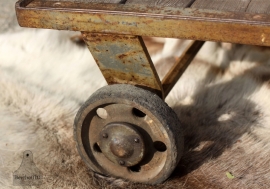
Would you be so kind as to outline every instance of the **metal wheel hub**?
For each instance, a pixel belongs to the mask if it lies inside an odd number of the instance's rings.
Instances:
[[[107,158],[114,163],[119,165],[129,167],[138,164],[143,158],[145,152],[145,148],[143,139],[140,133],[136,129],[135,127],[128,123],[110,123],[104,127],[100,133],[99,140],[99,146],[102,152],[105,156]]]

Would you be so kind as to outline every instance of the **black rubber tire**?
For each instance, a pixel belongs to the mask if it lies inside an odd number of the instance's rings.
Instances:
[[[182,155],[184,143],[183,136],[183,131],[178,118],[174,111],[158,96],[151,92],[138,87],[132,85],[122,84],[116,84],[112,85],[106,86],[98,90],[82,105],[77,114],[75,118],[74,125],[74,138],[76,142],[78,151],[83,160],[88,166],[91,169],[95,172],[105,175],[116,176],[110,174],[110,172],[105,170],[96,162],[94,157],[90,155],[87,151],[87,149],[83,148],[82,135],[82,127],[84,120],[91,109],[94,109],[91,106],[101,105],[100,102],[106,101],[106,103],[119,103],[133,105],[137,105],[143,107],[151,112],[162,124],[167,133],[167,135],[170,141],[170,153],[162,170],[160,174],[150,180],[144,181],[142,183],[155,184],[164,182],[171,174],[177,165]],[[136,182],[140,182],[142,181],[132,180],[130,181]]]

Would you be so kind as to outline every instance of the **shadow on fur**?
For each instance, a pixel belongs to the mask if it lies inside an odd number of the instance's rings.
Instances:
[[[203,87],[198,90],[194,96],[194,101],[188,105],[179,105],[174,107],[175,112],[177,113],[185,131],[184,130],[185,140],[185,148],[183,157],[171,177],[174,181],[176,179],[184,181],[187,175],[201,166],[208,161],[220,157],[225,150],[231,148],[236,142],[241,142],[240,138],[245,134],[251,132],[253,127],[257,125],[257,120],[260,113],[255,104],[247,98],[259,87],[254,85],[247,86],[243,85],[243,81],[247,75],[257,69],[259,67],[255,67],[228,81]],[[206,75],[205,81],[211,81],[216,78],[210,78],[211,74],[210,73]],[[192,186],[192,182],[191,178],[188,183],[184,182],[189,186]],[[219,70],[222,75],[227,68]],[[208,73],[212,71],[211,69],[218,69],[214,66],[209,69]],[[215,96],[209,96],[209,94],[215,94]],[[206,185],[209,186],[209,182],[206,181]]]

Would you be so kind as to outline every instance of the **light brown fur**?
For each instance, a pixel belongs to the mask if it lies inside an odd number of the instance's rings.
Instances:
[[[32,150],[35,164],[44,173],[44,182],[41,188],[118,188],[122,186],[126,188],[241,188],[270,188],[270,99],[270,86],[269,82],[270,68],[270,49],[250,46],[224,44],[207,42],[195,60],[191,64],[171,92],[166,101],[176,112],[185,130],[185,150],[184,155],[175,171],[168,181],[158,186],[149,186],[131,183],[109,177],[105,177],[94,174],[87,168],[80,158],[76,150],[72,130],[73,120],[76,112],[85,100],[96,90],[106,84],[92,57],[86,47],[78,46],[69,39],[74,33],[43,30],[23,29],[10,33],[0,33],[0,40],[0,171],[0,188],[13,188],[12,181],[12,173],[20,166],[23,151]],[[174,60],[174,52],[167,57],[151,54],[159,72],[162,76],[172,63],[163,60]],[[234,179],[227,178],[226,171],[234,175]],[[158,61],[163,61],[165,68],[158,67]]]

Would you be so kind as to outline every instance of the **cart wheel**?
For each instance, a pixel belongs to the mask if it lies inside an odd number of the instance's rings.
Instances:
[[[121,84],[116,84],[103,87],[94,93],[79,110],[76,116],[74,126],[74,136],[77,143],[77,148],[80,155],[87,165],[94,171],[104,175],[121,178],[135,182],[154,184],[161,183],[169,177],[179,161],[183,150],[183,138],[182,131],[179,120],[173,110],[161,99],[156,95],[146,90],[131,85]]]

